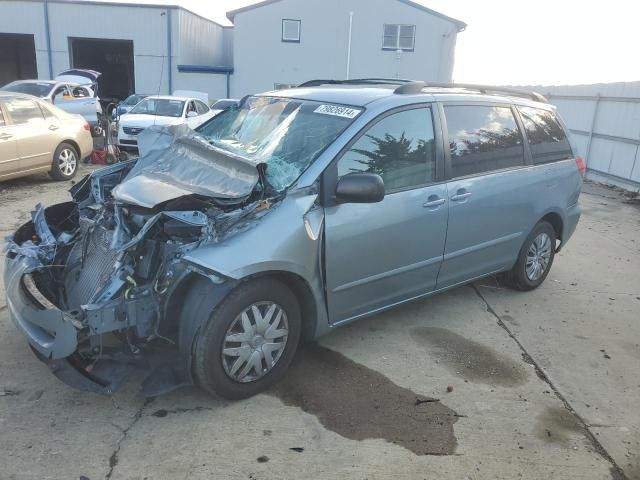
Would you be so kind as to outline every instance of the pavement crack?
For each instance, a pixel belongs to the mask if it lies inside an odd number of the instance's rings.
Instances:
[[[190,408],[179,408],[171,410],[164,409],[160,409],[151,414],[151,416],[159,418],[163,418],[171,414],[178,414],[192,412],[209,411],[214,409],[210,407],[197,406]]]
[[[587,423],[574,409],[564,395],[560,392],[540,365],[529,353],[524,346],[492,307],[475,284],[470,284],[471,287],[486,306],[487,312],[494,316],[498,324],[516,344],[521,351],[523,359],[528,363],[532,365],[537,376],[548,385],[570,414],[574,416],[595,451],[611,464],[611,470],[612,480],[626,480],[627,478],[622,469],[604,447],[597,438],[591,431]]]
[[[127,427],[123,428],[117,427],[121,432],[121,436],[117,442],[114,450],[109,458],[109,470],[105,476],[105,480],[111,479],[115,469],[118,464],[121,447],[129,432],[140,419],[142,418],[144,410],[147,406],[153,402],[154,398],[147,398],[140,408],[136,412],[132,420]],[[112,423],[113,427],[117,425]]]

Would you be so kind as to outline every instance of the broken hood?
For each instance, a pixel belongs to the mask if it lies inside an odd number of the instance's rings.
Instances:
[[[122,183],[115,187],[112,192],[114,199],[120,202],[150,208],[173,199],[194,194],[224,199],[241,199],[250,195],[259,180],[258,164],[238,155],[213,146],[186,125],[176,125],[165,127],[154,126],[144,130],[138,137],[139,159]]]

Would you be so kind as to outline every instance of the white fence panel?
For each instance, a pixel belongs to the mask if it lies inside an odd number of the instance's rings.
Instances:
[[[640,192],[640,82],[566,86],[530,86],[525,88],[542,93],[555,105],[571,132],[574,142],[587,164],[587,174],[589,178]]]

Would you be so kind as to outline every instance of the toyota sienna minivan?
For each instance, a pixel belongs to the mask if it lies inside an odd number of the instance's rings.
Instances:
[[[146,370],[143,392],[151,396],[192,382],[227,399],[243,398],[264,390],[284,375],[301,340],[315,338],[350,322],[491,275],[500,274],[506,284],[520,291],[535,289],[546,279],[556,254],[572,236],[580,216],[578,200],[585,171],[553,106],[537,93],[470,85],[436,85],[412,81],[368,79],[345,81],[312,81],[293,89],[249,96],[193,131],[183,126],[147,128],[139,137],[140,158],[97,170],[71,188],[72,201],[45,208],[37,205],[31,221],[18,229],[8,243],[5,276],[8,311],[36,355],[63,381],[83,390],[112,394],[134,370]]]

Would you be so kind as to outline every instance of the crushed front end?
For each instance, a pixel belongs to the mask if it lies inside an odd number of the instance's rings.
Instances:
[[[73,201],[44,208],[37,206],[30,221],[17,230],[7,243],[5,279],[8,310],[18,329],[26,336],[33,351],[59,379],[79,389],[105,394],[114,393],[137,371],[144,373],[143,390],[150,397],[192,382],[190,367],[190,342],[198,325],[180,325],[180,297],[190,275],[206,276],[224,292],[234,286],[234,281],[183,260],[186,253],[204,244],[216,243],[250,225],[270,210],[273,200],[265,200],[265,192],[256,187],[260,175],[253,165],[243,183],[238,181],[237,171],[249,166],[232,165],[237,173],[219,172],[202,179],[209,185],[217,183],[225,189],[223,199],[163,175],[170,164],[182,172],[189,164],[180,164],[185,152],[193,159],[218,154],[183,132],[157,132],[149,134],[149,140],[157,145],[144,160],[125,162],[96,171],[71,188]]]

